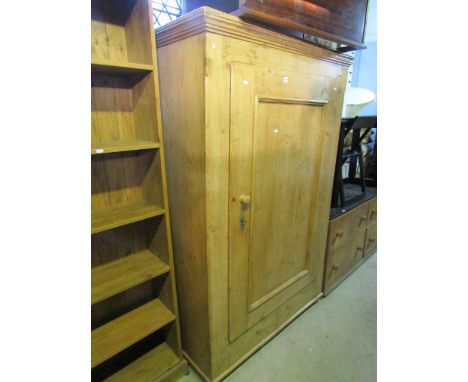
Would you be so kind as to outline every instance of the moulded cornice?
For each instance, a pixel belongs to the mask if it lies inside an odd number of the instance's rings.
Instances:
[[[161,27],[156,30],[156,43],[158,48],[178,41],[201,33],[211,33],[255,43],[266,46],[311,57],[322,60],[347,66],[351,65],[353,60],[351,57],[322,48],[313,44],[267,29],[252,24],[244,21],[238,17],[207,7],[201,7]]]

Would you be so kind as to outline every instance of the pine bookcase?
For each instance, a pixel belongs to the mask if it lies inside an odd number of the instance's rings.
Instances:
[[[93,381],[173,381],[187,372],[187,363],[182,357],[167,194],[156,53],[151,0],[92,0],[91,21],[91,98],[92,102],[91,143],[91,272],[92,276],[91,297],[91,364]]]

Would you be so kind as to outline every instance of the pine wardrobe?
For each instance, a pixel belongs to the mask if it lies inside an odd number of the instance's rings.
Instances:
[[[321,296],[331,194],[340,122],[349,58],[293,38],[247,23],[236,17],[204,6],[157,30],[158,58],[169,199],[184,354],[206,381],[218,381],[238,366]]]

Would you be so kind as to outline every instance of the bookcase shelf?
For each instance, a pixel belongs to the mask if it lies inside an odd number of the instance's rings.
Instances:
[[[159,143],[150,141],[141,140],[133,139],[134,140],[129,139],[127,140],[116,140],[112,141],[96,142],[92,143],[91,151],[91,155],[97,155],[110,153],[142,150],[151,149],[155,149],[159,148]]]
[[[102,208],[92,211],[92,234],[101,232],[121,226],[164,214],[166,212],[161,207],[145,200],[132,201],[134,202],[121,203]]]
[[[168,210],[156,51],[152,9],[152,2],[148,0],[91,0],[91,280],[91,367],[92,381],[129,381],[150,382],[175,380],[187,371],[187,364],[182,354]]]
[[[153,349],[105,380],[107,382],[124,382],[140,380],[154,381],[164,373],[165,371],[170,369],[178,364],[180,360],[167,343],[162,343]]]
[[[93,268],[92,273],[92,288],[91,303],[95,304],[128,289],[145,282],[170,271],[170,267],[149,250],[144,251],[124,257],[97,267]]]
[[[92,60],[91,67],[92,73],[122,74],[146,74],[154,70],[154,66],[146,64],[132,63],[113,62],[106,60],[100,60],[96,59]]]
[[[98,365],[157,330],[163,327],[175,319],[174,315],[159,299],[155,299],[104,325],[92,331],[91,341],[92,343],[92,368]]]

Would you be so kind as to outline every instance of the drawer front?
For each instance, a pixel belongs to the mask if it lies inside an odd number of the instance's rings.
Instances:
[[[368,257],[375,253],[377,249],[377,223],[376,223],[369,225],[367,228],[364,253],[364,257]]]
[[[361,234],[365,234],[365,229],[367,224],[368,214],[368,203],[366,203],[346,213],[331,221],[329,227],[328,246],[328,250],[340,247],[346,243],[353,241],[355,236],[359,236]]]
[[[372,198],[368,203],[368,225],[370,225],[377,222],[377,198]]]
[[[327,259],[325,281],[325,291],[332,289],[338,283],[339,283],[361,262],[364,255],[364,244],[366,232],[365,228],[357,231],[355,236],[350,240],[334,248],[330,248],[327,254]]]

